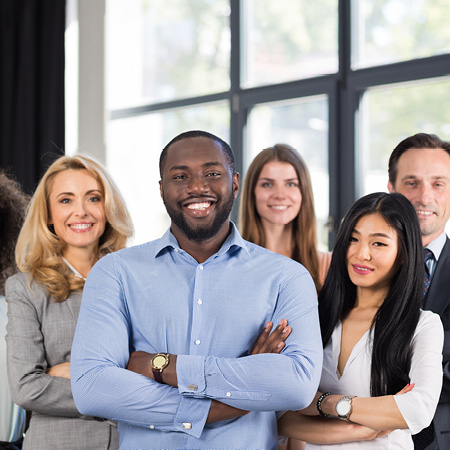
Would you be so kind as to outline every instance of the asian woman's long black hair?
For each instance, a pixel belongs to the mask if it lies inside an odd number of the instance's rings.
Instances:
[[[393,278],[387,296],[374,318],[371,330],[373,341],[373,348],[371,370],[371,396],[394,394],[402,389],[409,381],[412,352],[412,339],[419,319],[421,302],[423,297],[424,264],[422,242],[418,220],[413,205],[401,194],[374,193],[361,198],[349,209],[342,222],[337,236],[330,266],[323,288],[319,296],[319,312],[324,348],[329,341],[335,326],[347,316],[356,303],[356,288],[350,279],[347,267],[347,251],[352,232],[358,220],[367,215],[380,214],[389,225],[398,233],[398,251],[397,260],[399,267]]]

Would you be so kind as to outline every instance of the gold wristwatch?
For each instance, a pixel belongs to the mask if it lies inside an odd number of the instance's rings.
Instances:
[[[168,366],[169,362],[169,354],[158,353],[153,357],[151,362],[151,366],[155,381],[164,384],[164,382],[162,379],[162,373],[164,369]]]

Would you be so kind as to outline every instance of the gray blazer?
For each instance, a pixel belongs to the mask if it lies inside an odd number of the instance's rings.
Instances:
[[[49,376],[46,372],[49,367],[66,362],[70,362],[71,347],[81,303],[81,293],[75,291],[65,301],[58,303],[53,300],[44,286],[33,282],[29,289],[29,274],[19,273],[6,280],[6,297],[8,304],[7,347],[8,375],[13,400],[25,409],[33,412],[24,442],[23,450],[39,450],[118,449],[118,436],[116,424],[110,421],[101,421],[79,414],[71,394],[70,379]]]

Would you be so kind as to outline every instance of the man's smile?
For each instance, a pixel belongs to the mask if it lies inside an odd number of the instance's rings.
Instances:
[[[180,202],[182,209],[187,212],[188,216],[196,218],[208,217],[215,208],[217,203],[217,199],[207,198],[203,197],[199,198],[191,198],[187,200]]]

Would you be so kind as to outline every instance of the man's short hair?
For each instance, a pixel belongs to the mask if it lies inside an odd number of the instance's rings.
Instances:
[[[235,164],[234,155],[232,150],[228,143],[211,133],[205,131],[199,130],[191,130],[180,134],[171,140],[164,148],[161,153],[159,163],[160,175],[162,179],[164,165],[167,157],[167,152],[171,145],[175,143],[184,139],[194,138],[199,137],[204,137],[210,139],[219,144],[221,148],[224,153],[230,169],[234,174],[235,170]]]
[[[398,170],[398,161],[402,154],[411,149],[442,149],[450,155],[450,142],[441,140],[437,135],[424,133],[419,133],[405,139],[398,144],[391,154],[388,167],[389,180],[392,185],[395,186]]]

